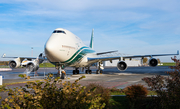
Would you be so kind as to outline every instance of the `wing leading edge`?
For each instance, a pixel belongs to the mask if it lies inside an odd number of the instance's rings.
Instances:
[[[46,60],[48,59],[44,57],[43,58],[41,53],[39,56],[40,57],[6,57],[6,54],[4,54],[0,57],[5,58],[20,58],[22,60],[27,59],[28,60],[37,59],[38,58],[40,60]]]
[[[92,58],[88,58],[88,62],[91,63],[93,63],[103,61],[113,60],[120,59],[118,60],[123,60],[127,58],[131,58],[129,59],[136,58],[140,58],[149,57],[153,58],[155,56],[164,56],[175,55],[179,55],[179,51],[178,49],[177,54],[161,54],[147,55],[140,55],[126,56],[120,56],[106,57],[100,57]]]

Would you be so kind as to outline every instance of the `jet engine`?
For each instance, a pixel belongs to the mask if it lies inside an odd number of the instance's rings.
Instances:
[[[14,68],[18,68],[21,64],[20,58],[16,58],[16,59],[10,61],[9,63],[9,67],[13,69]]]
[[[119,61],[117,64],[117,68],[121,71],[123,71],[127,69],[127,64],[123,61]]]
[[[38,70],[39,68],[39,62],[38,64],[37,60],[33,60],[35,61],[30,61],[26,66],[26,70],[29,72],[33,72]]]
[[[149,59],[149,65],[153,67],[157,66],[158,64],[158,60],[154,58],[150,58],[152,59]]]
[[[39,68],[39,64],[41,64],[44,60],[41,58],[43,58],[43,54],[41,53],[38,58],[32,61],[29,61],[26,66],[26,70],[29,72],[33,72],[38,70]],[[40,57],[41,59],[39,59]]]

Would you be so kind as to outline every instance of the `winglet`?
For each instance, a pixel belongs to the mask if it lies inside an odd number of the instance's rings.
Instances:
[[[177,55],[179,55],[179,50],[177,50]]]
[[[2,57],[3,58],[7,55],[5,54],[3,54]]]
[[[91,39],[89,47],[93,49],[93,41],[94,33],[94,29],[92,29]]]

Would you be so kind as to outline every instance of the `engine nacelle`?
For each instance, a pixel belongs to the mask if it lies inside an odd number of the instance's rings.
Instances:
[[[20,67],[21,63],[20,58],[16,58],[16,59],[10,61],[9,63],[9,67],[13,69],[13,68],[17,68]]]
[[[117,66],[118,70],[123,71],[127,69],[127,64],[123,61],[119,61],[117,64]]]
[[[149,59],[149,65],[153,67],[157,66],[158,64],[158,60],[154,58],[150,58],[152,59]]]
[[[29,72],[33,72],[38,70],[39,68],[39,63],[33,61],[29,62],[26,66],[26,70]]]

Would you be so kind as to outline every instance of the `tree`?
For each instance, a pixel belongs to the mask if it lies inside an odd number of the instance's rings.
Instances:
[[[161,63],[160,59],[158,57],[157,59],[158,63]]]
[[[148,59],[149,58],[144,57],[146,58],[143,58],[143,64],[146,63],[147,63]]]
[[[173,70],[166,73],[170,75],[168,76],[156,75],[152,77],[146,77],[141,80],[143,80],[147,83],[151,90],[154,90],[157,94],[157,96],[155,100],[153,101],[160,106],[156,108],[160,109],[158,108],[165,109],[180,109],[180,60],[176,58],[176,55],[174,58],[170,58],[176,63],[176,66],[171,66],[169,67]]]

